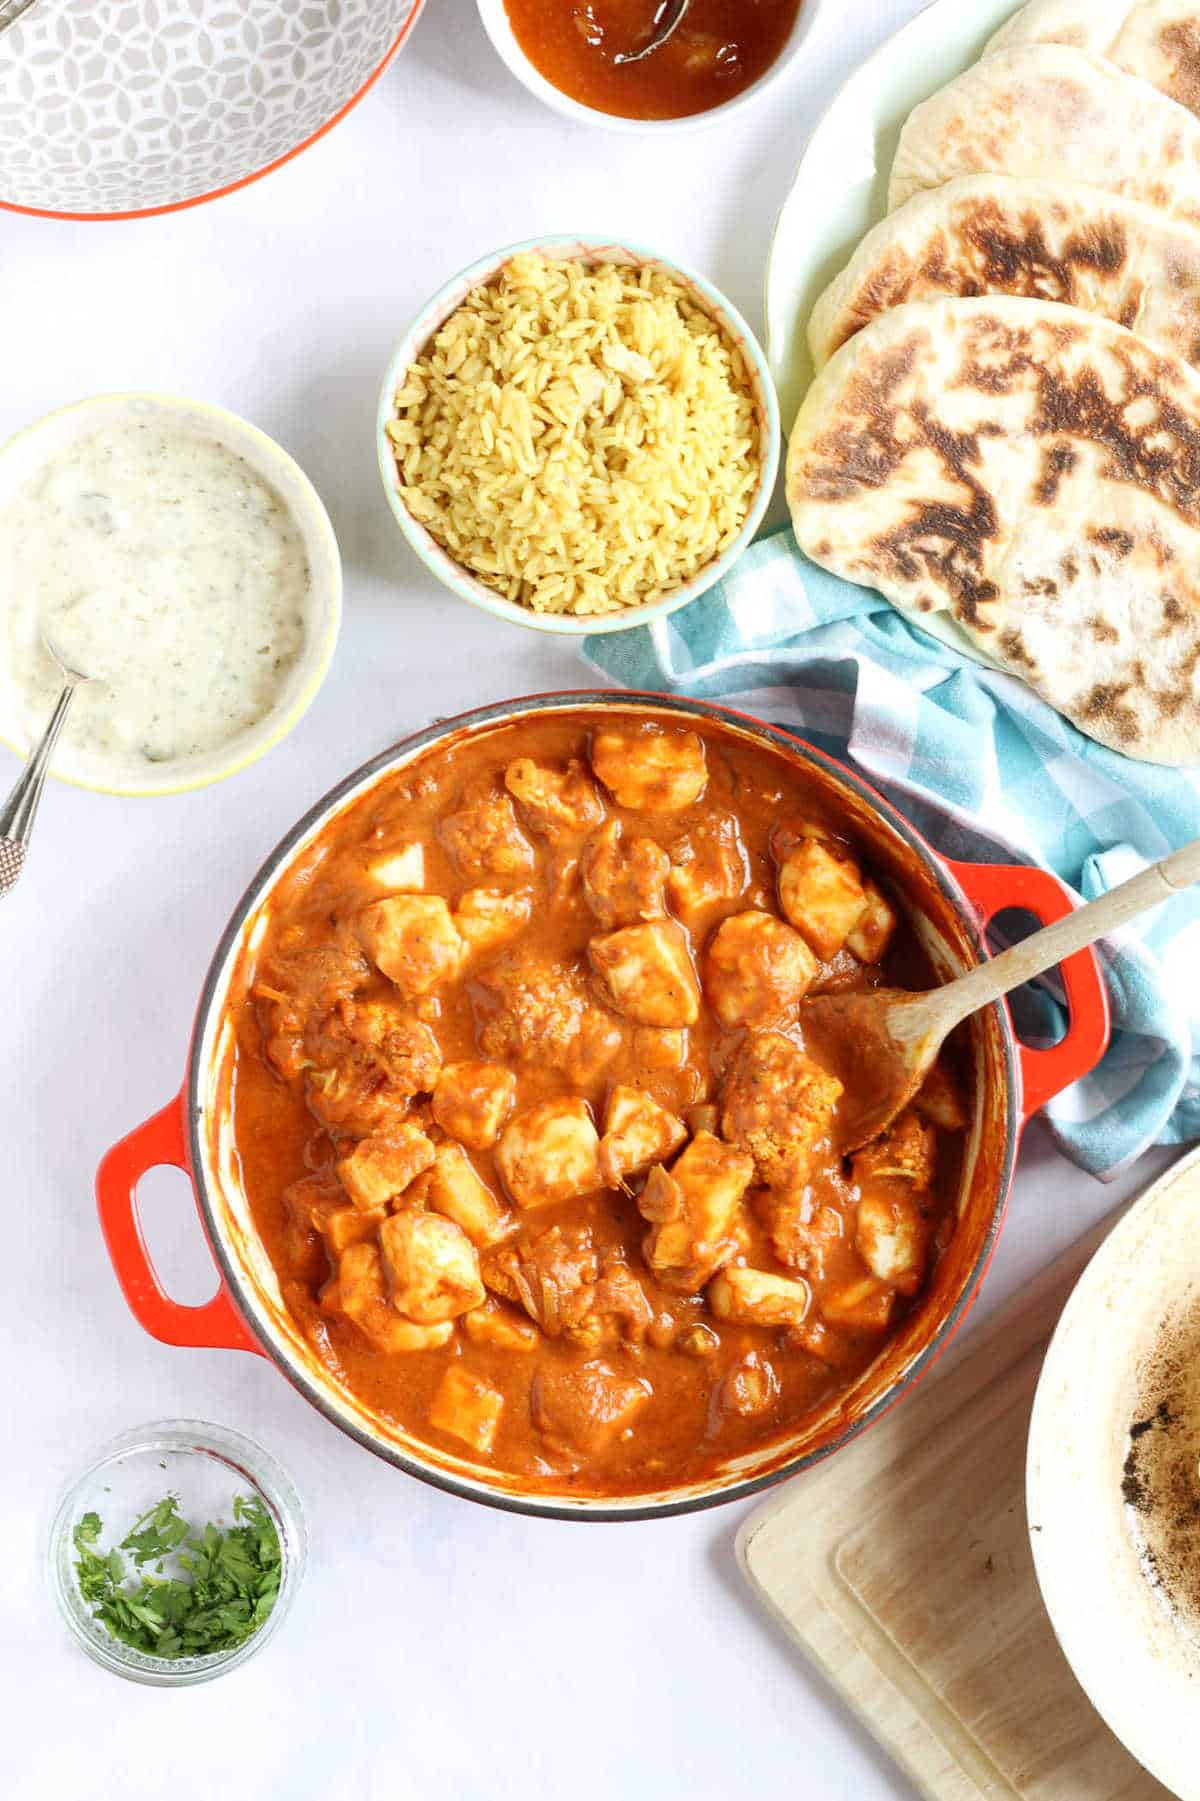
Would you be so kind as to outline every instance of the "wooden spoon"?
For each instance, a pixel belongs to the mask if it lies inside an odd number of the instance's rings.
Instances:
[[[1199,838],[1123,884],[947,984],[923,994],[887,989],[812,997],[801,1004],[799,1020],[807,1049],[842,1081],[846,1092],[839,1106],[838,1139],[843,1153],[855,1150],[880,1134],[909,1102],[928,1074],[948,1034],[964,1019],[1200,879],[1200,842]]]

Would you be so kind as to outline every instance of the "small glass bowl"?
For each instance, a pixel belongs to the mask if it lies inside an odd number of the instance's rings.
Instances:
[[[150,1686],[177,1687],[207,1681],[238,1667],[261,1650],[279,1628],[300,1584],[307,1556],[307,1536],[300,1501],[288,1476],[270,1455],[241,1434],[221,1426],[193,1420],[165,1420],[132,1429],[105,1445],[65,1493],[55,1514],[48,1547],[49,1578],[61,1615],[78,1642],[95,1661],[115,1674]],[[170,1492],[178,1497],[180,1514],[199,1529],[211,1521],[232,1526],[231,1502],[238,1494],[260,1498],[274,1521],[281,1546],[281,1580],[277,1600],[265,1624],[236,1649],[201,1657],[161,1659],[148,1656],[111,1637],[80,1594],[75,1571],[74,1529],[83,1515],[94,1510],[103,1521],[102,1548],[118,1542],[140,1516]]]

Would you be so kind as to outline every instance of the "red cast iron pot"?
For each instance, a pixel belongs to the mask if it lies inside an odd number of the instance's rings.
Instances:
[[[151,1335],[168,1344],[246,1350],[268,1356],[321,1412],[356,1441],[404,1470],[463,1497],[538,1515],[606,1520],[656,1517],[745,1497],[833,1452],[890,1406],[950,1340],[979,1288],[1002,1224],[1023,1126],[1049,1099],[1096,1065],[1108,1044],[1109,1018],[1105,986],[1093,951],[1079,952],[1060,968],[1071,1017],[1065,1038],[1051,1049],[1033,1050],[1018,1043],[1003,1002],[980,1013],[968,1026],[975,1069],[975,1118],[968,1137],[955,1233],[920,1303],[864,1375],[815,1415],[699,1482],[623,1497],[540,1494],[517,1478],[436,1449],[376,1418],[319,1364],[284,1306],[239,1182],[227,1102],[233,1036],[225,1001],[240,960],[265,927],[272,890],[289,865],[337,813],[433,746],[443,748],[526,716],[576,711],[661,717],[723,728],[736,739],[771,746],[815,785],[869,862],[903,904],[939,975],[946,980],[988,955],[983,938],[989,920],[1007,907],[1027,909],[1047,924],[1071,911],[1072,899],[1057,878],[1034,868],[956,864],[940,857],[895,810],[853,772],[802,741],[763,723],[701,702],[608,692],[531,697],[483,708],[415,734],[354,773],[306,815],[268,858],[242,898],[216,951],[200,998],[184,1087],[175,1099],[113,1148],[100,1165],[97,1186],[101,1222],[118,1281],[136,1318]],[[136,1188],[146,1171],[163,1163],[187,1170],[221,1279],[216,1295],[203,1307],[180,1306],[165,1293],[150,1262],[137,1211]]]

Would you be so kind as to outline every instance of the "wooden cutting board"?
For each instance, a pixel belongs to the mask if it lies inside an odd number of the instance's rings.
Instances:
[[[1168,1792],[1132,1759],[1092,1709],[1063,1657],[1040,1599],[1028,1542],[1024,1497],[1026,1437],[1038,1375],[1052,1329],[1081,1270],[1113,1225],[1116,1214],[1070,1250],[897,1407],[833,1458],[790,1484],[742,1525],[738,1554],[753,1590],[926,1797],[946,1801],[1169,1801]]]

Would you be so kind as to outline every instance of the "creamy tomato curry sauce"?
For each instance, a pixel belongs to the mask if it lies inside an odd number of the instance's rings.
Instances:
[[[951,1230],[964,1118],[959,1080],[943,1068],[889,1134],[844,1162],[831,1147],[841,1085],[803,1050],[804,994],[881,982],[927,988],[933,978],[910,932],[788,760],[718,727],[696,731],[634,713],[579,712],[526,718],[430,751],[337,817],[274,890],[268,931],[242,974],[232,1112],[248,1197],[288,1306],[330,1372],[384,1420],[540,1491],[618,1495],[692,1482],[794,1425],[860,1374],[909,1311]]]

